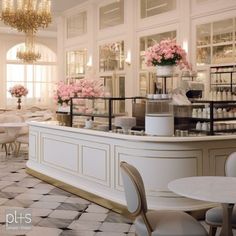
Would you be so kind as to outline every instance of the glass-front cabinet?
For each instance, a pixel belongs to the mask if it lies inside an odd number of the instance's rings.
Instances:
[[[205,24],[198,25],[196,29],[197,45],[196,61],[198,66],[203,65],[217,64],[221,64],[234,63],[235,61],[236,49],[235,51],[236,35],[236,29],[235,25],[236,21],[236,17],[224,20],[218,21]]]
[[[119,74],[121,75],[118,75],[114,73],[112,76],[101,76],[100,78],[104,79],[103,80],[105,95],[105,96],[112,97],[125,97],[125,75]],[[116,113],[124,113],[125,111],[125,100],[121,100],[119,101],[114,101],[114,105],[115,107],[113,108]]]
[[[176,31],[167,31],[169,32],[165,32],[157,34],[152,35],[144,36],[139,39],[139,67],[139,95],[142,96],[146,96],[146,94],[151,93],[155,93],[158,87],[156,82],[156,74],[154,70],[151,70],[154,68],[148,68],[145,63],[145,52],[148,48],[161,41],[162,40],[170,38],[171,39],[175,39],[176,37]]]
[[[107,43],[99,46],[99,72],[115,71],[119,70],[118,71],[124,70],[124,41],[122,40],[120,41],[113,42],[111,43]]]
[[[115,40],[107,43],[103,43],[98,45],[99,53],[99,72],[100,76],[103,80],[104,86],[104,91],[106,96],[117,97],[125,97],[125,82],[126,74],[125,76],[124,54],[125,56],[124,49],[124,40]],[[124,99],[119,101],[114,101],[114,108],[113,108],[116,113],[125,113],[125,103]]]
[[[74,78],[83,78],[85,75],[87,59],[87,50],[85,49],[80,49],[82,50],[77,50],[67,51],[66,56],[66,73],[67,77]]]

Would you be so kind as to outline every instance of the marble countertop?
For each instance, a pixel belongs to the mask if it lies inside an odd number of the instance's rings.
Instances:
[[[27,122],[31,127],[35,126],[45,128],[61,130],[78,133],[86,134],[95,136],[110,137],[117,139],[119,139],[144,142],[148,141],[149,142],[195,142],[208,141],[212,141],[229,140],[236,139],[236,134],[234,135],[230,134],[228,135],[224,135],[202,136],[190,136],[184,137],[168,136],[157,136],[143,135],[145,136],[139,135],[132,135],[109,132],[100,131],[92,129],[77,128],[64,126],[60,126],[57,121],[47,121],[43,122],[31,121],[32,122]]]

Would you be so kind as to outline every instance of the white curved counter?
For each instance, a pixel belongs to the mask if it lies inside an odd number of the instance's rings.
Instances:
[[[218,136],[176,137],[137,136],[105,132],[92,130],[58,126],[55,122],[29,122],[30,131],[29,158],[27,165],[30,173],[40,177],[51,177],[53,182],[61,187],[69,185],[72,190],[79,189],[98,196],[95,201],[106,206],[106,201],[96,201],[99,199],[106,199],[117,204],[126,205],[124,195],[119,167],[120,161],[125,161],[137,167],[143,177],[147,195],[148,205],[150,209],[178,209],[191,211],[203,209],[212,206],[212,203],[203,202],[184,198],[176,195],[168,190],[167,185],[173,179],[190,176],[213,175],[224,175],[224,163],[227,156],[234,151],[236,151],[236,135]],[[80,194],[79,190],[75,193]]]

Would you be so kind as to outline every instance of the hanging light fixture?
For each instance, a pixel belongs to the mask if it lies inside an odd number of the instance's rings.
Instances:
[[[7,25],[17,29],[20,33],[21,32],[25,33],[25,45],[17,53],[16,57],[21,60],[25,63],[33,63],[42,57],[41,56],[40,53],[35,51],[35,35],[39,28],[47,28],[52,21],[51,10],[51,0],[2,0],[2,10],[0,14],[0,19]]]
[[[40,53],[36,51],[35,46],[35,36],[33,32],[31,31],[26,33],[25,44],[17,53],[16,57],[24,62],[24,63],[31,64],[35,62],[41,58],[41,54]]]
[[[27,33],[28,31],[32,31],[35,33],[37,32],[38,28],[47,28],[49,24],[50,24],[52,20],[51,11],[51,1],[49,0],[2,0],[2,11],[0,15],[1,20],[5,23],[5,24],[17,29],[20,33],[21,32]]]

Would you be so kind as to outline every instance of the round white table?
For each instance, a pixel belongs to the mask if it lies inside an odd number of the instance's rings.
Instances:
[[[15,122],[13,123],[0,123],[0,127],[5,128],[6,132],[10,135],[15,135],[16,137],[21,128],[28,126],[28,124],[24,122]]]
[[[199,176],[197,177],[189,177],[178,179],[172,181],[168,184],[168,188],[175,193],[180,195],[186,197],[199,200],[221,203],[223,210],[223,217],[222,228],[220,236],[233,236],[231,220],[233,207],[236,202],[236,177],[204,176]]]

